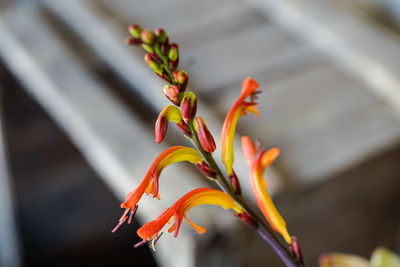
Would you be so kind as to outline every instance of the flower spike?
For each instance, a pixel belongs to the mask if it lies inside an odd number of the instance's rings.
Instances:
[[[128,194],[124,202],[119,207],[126,209],[119,221],[119,223],[113,231],[114,233],[128,218],[128,214],[130,210],[137,210],[137,204],[145,192],[147,195],[152,194],[155,199],[155,197],[160,198],[158,191],[159,189],[159,178],[162,171],[167,166],[177,162],[186,161],[196,165],[201,165],[206,164],[201,157],[195,149],[189,147],[179,146],[173,146],[163,151],[154,161],[148,170],[145,176],[139,186]]]
[[[254,98],[257,93],[258,83],[252,78],[248,77],[243,81],[241,94],[237,101],[234,103],[226,117],[224,122],[221,134],[221,142],[222,160],[226,168],[228,175],[230,176],[234,173],[232,168],[234,159],[233,148],[233,144],[235,131],[238,119],[242,116],[247,114],[248,111],[252,113],[256,116],[258,116],[258,110],[254,107],[258,104],[254,102]],[[245,101],[248,96],[252,96],[250,102]]]
[[[186,213],[193,207],[206,204],[211,205],[218,205],[225,209],[232,209],[239,214],[243,213],[242,209],[238,206],[230,196],[222,191],[208,188],[198,188],[187,193],[172,206],[159,215],[156,219],[147,223],[137,230],[137,234],[144,240],[139,243],[145,242],[149,242],[159,237],[159,233],[163,228],[166,225],[174,220],[174,222],[167,232],[174,232],[174,237],[178,237],[177,236],[184,217],[190,225],[200,234],[206,233],[206,229],[203,227],[195,224],[187,218]]]
[[[157,143],[161,143],[164,139],[167,132],[168,126],[168,121],[172,121],[176,123],[178,127],[185,135],[190,137],[190,130],[189,128],[183,120],[180,110],[176,106],[170,105],[168,105],[159,115],[155,125],[155,131],[156,141]]]
[[[273,229],[282,235],[285,240],[289,245],[292,243],[292,239],[287,230],[286,223],[277,210],[266,189],[267,187],[266,181],[263,175],[266,168],[269,165],[276,159],[280,152],[278,148],[273,148],[267,151],[263,149],[258,149],[257,145],[253,143],[249,137],[243,135],[242,140],[242,148],[250,166],[250,177],[251,187],[259,207],[265,217]]]

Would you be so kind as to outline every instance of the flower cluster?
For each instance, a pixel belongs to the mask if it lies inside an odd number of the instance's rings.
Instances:
[[[173,205],[162,213],[154,220],[143,225],[137,232],[142,239],[138,245],[151,242],[152,248],[161,235],[161,231],[165,225],[172,223],[168,231],[177,236],[184,218],[200,235],[206,231],[203,227],[196,225],[187,218],[186,213],[190,208],[204,204],[218,205],[225,209],[232,209],[235,215],[253,229],[261,227],[260,220],[254,213],[247,208],[240,196],[241,192],[239,179],[233,169],[234,157],[233,145],[236,127],[239,118],[249,112],[258,116],[256,99],[258,94],[258,83],[250,77],[243,81],[241,94],[228,113],[224,122],[221,133],[221,141],[222,161],[226,170],[226,177],[215,162],[212,155],[216,148],[214,139],[203,118],[196,115],[197,109],[197,102],[196,95],[191,91],[187,91],[188,83],[188,75],[186,71],[177,69],[179,61],[179,46],[174,43],[169,43],[169,39],[164,30],[157,28],[154,32],[133,24],[129,29],[132,36],[125,41],[132,45],[140,45],[146,50],[145,61],[152,70],[167,83],[164,87],[163,93],[171,103],[162,110],[155,123],[155,137],[157,143],[162,142],[166,135],[169,122],[174,122],[178,128],[187,138],[191,140],[196,148],[177,146],[171,147],[165,150],[154,160],[139,186],[128,194],[121,206],[125,210],[113,232],[119,229],[126,221],[131,222],[142,196],[151,194],[155,198],[160,198],[159,189],[159,180],[161,173],[165,167],[176,162],[187,161],[193,164],[207,177],[218,184],[223,191],[209,188],[198,188],[187,193]],[[266,167],[272,163],[279,154],[279,149],[275,148],[266,151],[248,137],[242,137],[242,146],[250,167],[250,181],[252,190],[260,210],[272,228],[279,233],[290,247],[296,260],[300,261],[301,255],[297,240],[289,235],[285,222],[275,207],[267,191],[267,184],[263,175]]]

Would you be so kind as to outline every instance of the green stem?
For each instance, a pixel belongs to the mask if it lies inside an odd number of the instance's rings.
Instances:
[[[160,56],[163,62],[164,68],[168,75],[171,80],[171,84],[176,84],[176,83],[173,76],[169,65],[169,61],[167,57],[163,55],[159,55],[159,58]]]

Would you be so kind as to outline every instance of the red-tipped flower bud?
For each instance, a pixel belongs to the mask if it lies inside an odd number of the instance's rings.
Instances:
[[[140,38],[141,33],[142,31],[142,27],[136,24],[132,24],[134,25],[130,25],[128,29],[131,35],[136,38]]]
[[[203,162],[204,163],[199,164],[201,163],[196,163],[197,168],[205,175],[208,177],[212,178],[216,178],[216,173],[211,169],[207,163]]]
[[[194,93],[190,91],[188,91],[184,96],[181,102],[180,107],[181,113],[184,121],[187,123],[189,120],[194,118],[196,114],[197,108],[197,101],[196,97]]]
[[[291,239],[290,248],[297,262],[303,265],[304,263],[304,262],[300,246],[299,245],[296,237],[292,236]]]
[[[174,62],[177,61],[177,60],[179,56],[179,48],[177,44],[176,43],[172,43],[170,46],[169,52],[168,54],[168,58],[169,60]]]
[[[156,36],[158,41],[160,42],[158,43],[162,43],[162,44],[167,42],[168,41],[168,37],[166,33],[163,29],[159,28],[157,28],[154,33],[155,33],[155,37]]]
[[[178,71],[174,71],[173,74],[174,80],[179,84],[179,88],[181,92],[184,92],[186,90],[188,83],[188,73],[186,71],[180,70],[176,70]]]
[[[232,173],[229,177],[230,182],[235,193],[235,194],[240,195],[241,193],[241,188],[240,183],[236,174],[232,169]]]
[[[181,123],[184,123],[179,109],[176,107],[172,105],[168,105],[159,115],[156,122],[155,127],[156,142],[159,143],[163,141],[167,132],[168,126],[168,122],[171,121],[175,122],[178,126],[179,127]]]
[[[233,214],[242,220],[242,221],[252,229],[255,229],[257,227],[257,223],[254,218],[245,212],[241,213],[235,213]]]
[[[165,85],[163,89],[163,91],[166,97],[174,104],[178,106],[180,105],[180,98],[179,96],[180,92],[178,87],[174,85]]]
[[[167,116],[161,116],[161,114],[160,114],[156,122],[155,127],[155,131],[156,141],[157,143],[161,143],[164,139],[166,135],[168,127],[168,121],[166,117]]]
[[[155,39],[154,33],[149,29],[145,29],[141,31],[140,36],[140,37],[145,44],[152,45]]]
[[[148,64],[151,69],[159,75],[161,76],[163,74],[163,70],[162,66],[155,61],[152,57],[150,53],[147,53],[144,58],[146,63]]]
[[[125,40],[125,44],[130,45],[138,45],[142,44],[142,40],[138,38],[132,37],[127,38]]]
[[[199,140],[201,145],[206,152],[211,153],[216,149],[216,145],[214,139],[212,135],[208,129],[202,117],[196,117],[194,121],[194,127],[198,135]]]

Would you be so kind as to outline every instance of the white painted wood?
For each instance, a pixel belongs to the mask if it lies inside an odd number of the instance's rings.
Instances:
[[[360,40],[358,34],[365,31],[365,38],[361,39],[368,47],[368,42],[376,43],[381,39],[384,44],[374,48],[381,55],[387,53],[386,48],[394,45],[400,48],[391,41],[392,37],[385,33],[378,34],[377,31],[365,24],[358,22],[356,17],[347,16],[333,5],[328,5],[329,9],[323,9],[327,5],[319,2],[314,5],[307,6],[307,0],[303,5],[291,0],[279,1],[269,1],[249,0],[248,2],[264,10],[265,14],[297,36],[324,53],[331,58],[331,60],[348,71],[368,86],[364,87],[387,103],[392,108],[394,113],[398,116],[400,115],[400,83],[393,71],[394,67],[381,57],[371,53],[371,48],[368,49],[358,46],[354,40]],[[400,56],[398,49],[395,53],[388,57],[395,57]],[[357,25],[357,35],[353,29],[352,25]],[[343,18],[347,23],[341,23]]]

